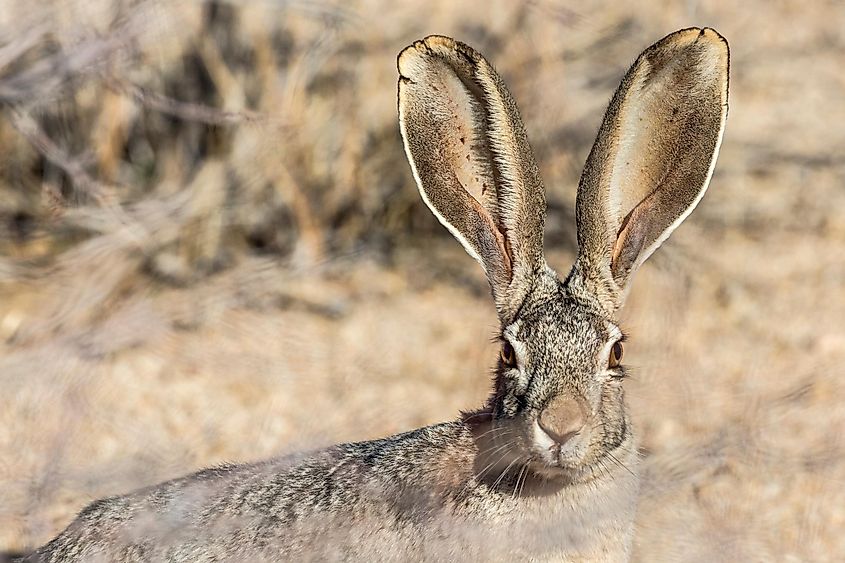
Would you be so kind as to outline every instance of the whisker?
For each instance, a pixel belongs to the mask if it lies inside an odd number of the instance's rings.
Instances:
[[[477,457],[487,457],[493,455],[506,448],[510,448],[513,444],[513,442],[505,442],[507,443],[495,445],[482,451],[478,451]]]
[[[503,432],[510,432],[511,430],[510,428],[506,427],[496,427],[483,433],[475,437],[475,439],[479,439],[498,431]]]
[[[497,452],[506,449],[505,453],[495,461],[492,462],[476,474],[474,474],[475,481],[480,482],[485,474],[496,465],[502,461],[510,452],[510,448],[512,445],[512,443],[506,443],[495,450],[493,450]],[[470,480],[461,490],[460,494],[464,493],[472,483]]]
[[[613,460],[621,467],[625,469],[631,475],[636,478],[636,474],[617,458],[616,457],[613,453],[609,452],[607,452],[606,456],[608,456]]]
[[[490,417],[492,415],[488,412],[476,412],[471,415],[467,416],[465,416],[462,420],[463,422],[467,422],[472,420],[476,418],[486,417]]]
[[[514,498],[521,498],[522,490],[527,479],[527,469],[530,463],[530,459],[527,459],[520,470],[514,490]],[[522,485],[520,487],[520,479],[522,479]],[[522,478],[524,474],[525,479]]]
[[[610,469],[607,465],[607,460],[603,459],[598,461],[601,466],[602,471],[602,475],[608,478],[606,479],[610,479],[612,474],[611,475]]]
[[[500,475],[494,483],[492,489],[496,489],[501,481],[507,474],[512,466],[524,457],[520,455],[509,463],[505,469]]]

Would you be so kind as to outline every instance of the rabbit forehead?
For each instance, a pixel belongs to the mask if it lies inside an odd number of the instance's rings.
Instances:
[[[585,377],[592,378],[597,368],[602,351],[619,331],[618,327],[590,302],[581,299],[574,295],[562,284],[558,284],[555,292],[548,292],[540,299],[536,298],[524,306],[513,323],[502,331],[513,343],[518,344],[524,357],[525,367],[534,381],[531,386],[542,385],[542,379],[548,376],[561,383],[565,380],[579,380]]]

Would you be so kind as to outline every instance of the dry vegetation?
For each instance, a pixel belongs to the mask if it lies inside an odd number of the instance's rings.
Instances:
[[[637,559],[644,561],[831,561],[845,558],[845,195],[845,8],[840,2],[755,1],[718,6],[695,2],[652,2],[638,7],[616,2],[432,2],[403,6],[381,0],[224,3],[72,0],[4,1],[0,22],[0,549],[25,549],[51,538],[85,503],[225,460],[249,460],[340,441],[371,438],[446,419],[481,402],[487,391],[495,318],[481,273],[423,207],[402,154],[395,116],[395,54],[413,39],[438,31],[474,44],[495,63],[520,103],[546,181],[551,205],[547,236],[553,266],[566,270],[574,247],[572,208],[578,175],[612,89],[635,54],[667,32],[690,25],[713,25],[732,45],[731,113],[719,163],[706,199],[641,275],[623,317],[632,338],[627,354],[637,371],[627,388],[641,438],[646,477],[638,520]]]

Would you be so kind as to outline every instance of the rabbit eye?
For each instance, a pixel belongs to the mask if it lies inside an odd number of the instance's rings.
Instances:
[[[512,368],[516,367],[516,361],[515,352],[513,346],[507,341],[505,341],[502,346],[500,353],[501,359],[504,365],[509,368]]]
[[[616,341],[613,345],[611,349],[608,364],[608,368],[616,368],[620,366],[624,351],[621,341]]]

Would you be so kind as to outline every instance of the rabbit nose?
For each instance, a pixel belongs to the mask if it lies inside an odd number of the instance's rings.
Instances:
[[[577,399],[566,396],[558,396],[547,405],[540,415],[538,422],[542,430],[551,438],[560,445],[564,444],[579,432],[584,426],[586,422],[586,414],[585,409]]]

